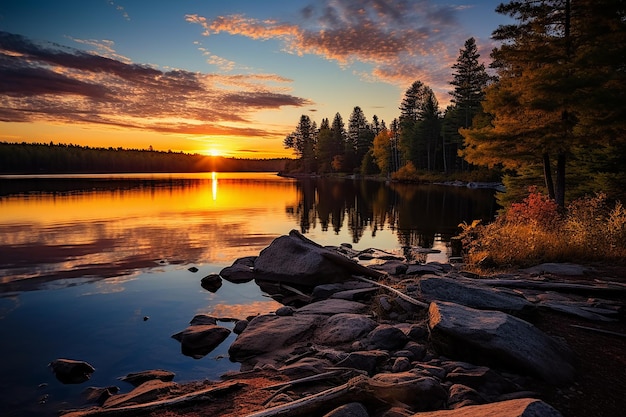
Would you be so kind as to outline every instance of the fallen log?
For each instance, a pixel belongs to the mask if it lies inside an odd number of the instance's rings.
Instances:
[[[595,328],[579,325],[572,324],[569,326],[582,329],[595,332],[597,333],[609,335],[618,337],[626,339],[626,334],[618,332],[610,331],[602,329]]]
[[[246,384],[239,382],[227,382],[198,391],[171,398],[164,399],[141,404],[135,404],[121,407],[109,408],[98,407],[85,409],[61,410],[62,417],[89,417],[94,416],[103,417],[134,416],[173,406],[189,405],[213,399],[213,396],[244,387]]]
[[[429,304],[415,299],[391,287],[381,283],[365,278],[366,277],[355,276],[354,278],[380,287],[396,295],[406,301],[410,303],[419,307],[427,309],[429,306]]]
[[[621,285],[616,285],[613,283],[604,283],[596,285],[580,284],[561,282],[556,282],[534,281],[510,279],[466,279],[471,282],[479,285],[496,286],[500,286],[510,288],[531,289],[540,290],[550,290],[558,292],[583,293],[614,293],[621,294],[626,293],[626,287]]]
[[[360,376],[352,379],[345,384],[326,390],[316,394],[247,415],[246,417],[287,417],[317,415],[322,408],[327,409],[331,409],[343,404],[354,401],[360,401],[368,398],[370,395],[367,389],[369,378],[364,376]]]

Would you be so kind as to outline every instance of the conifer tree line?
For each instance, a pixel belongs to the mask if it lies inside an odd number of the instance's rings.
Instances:
[[[11,174],[60,173],[140,173],[163,172],[181,173],[218,171],[223,172],[252,172],[256,171],[275,172],[284,170],[287,158],[261,159],[242,159],[167,151],[157,151],[150,149],[136,149],[91,147],[71,144],[43,143],[18,143],[0,142],[0,173]]]
[[[468,169],[469,165],[460,158],[458,153],[463,141],[458,129],[469,127],[474,116],[480,111],[485,89],[492,79],[479,59],[475,38],[470,38],[466,42],[454,67],[455,72],[452,84],[452,103],[443,113],[432,89],[419,80],[409,86],[399,107],[400,114],[388,125],[374,114],[370,123],[360,106],[355,106],[346,124],[340,114],[336,113],[332,121],[324,117],[319,126],[306,115],[302,115],[294,131],[284,139],[285,148],[293,148],[300,161],[295,169],[304,173],[327,173],[334,172],[388,175],[409,165],[419,170],[449,172]]]
[[[285,138],[284,145],[295,150],[300,162],[298,169],[303,172],[339,172],[386,175],[399,171],[456,173],[486,166],[501,174],[507,189],[507,199],[514,200],[531,185],[540,185],[561,208],[566,201],[587,193],[600,191],[623,200],[626,195],[626,3],[621,0],[528,0],[501,3],[495,12],[511,17],[515,23],[499,26],[491,36],[502,44],[491,52],[491,76],[480,61],[474,38],[467,39],[452,69],[451,104],[442,112],[431,88],[418,80],[408,88],[399,107],[400,115],[388,125],[374,115],[370,124],[359,107],[354,108],[346,128],[340,114],[336,114],[332,124],[325,118],[318,127],[306,114],[302,116],[294,132]]]

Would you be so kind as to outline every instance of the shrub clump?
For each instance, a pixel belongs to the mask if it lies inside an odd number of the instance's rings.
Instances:
[[[460,236],[463,242],[465,261],[470,265],[480,267],[523,267],[545,262],[571,262],[612,260],[617,261],[626,259],[626,209],[619,201],[613,204],[609,203],[605,194],[600,193],[593,196],[587,196],[571,202],[564,211],[560,211],[555,201],[531,188],[529,195],[520,203],[514,203],[491,223],[483,225],[476,221],[471,224],[461,223],[462,232]]]

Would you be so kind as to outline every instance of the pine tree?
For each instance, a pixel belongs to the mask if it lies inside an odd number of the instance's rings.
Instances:
[[[316,130],[316,126],[307,115],[302,115],[295,131],[293,132],[285,138],[283,143],[285,147],[293,149],[300,158],[304,173],[311,173],[315,168],[315,154],[317,134]]]
[[[479,56],[475,40],[473,37],[466,41],[463,49],[461,49],[457,61],[452,67],[455,71],[453,75],[453,80],[449,83],[454,86],[454,90],[450,92],[454,104],[462,118],[462,124],[458,127],[469,127],[473,118],[481,109],[480,103],[484,98],[484,90],[491,78],[486,72],[484,64],[479,62]]]

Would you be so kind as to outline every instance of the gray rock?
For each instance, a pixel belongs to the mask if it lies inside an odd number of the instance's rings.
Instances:
[[[315,338],[315,342],[324,345],[334,345],[346,343],[350,343],[366,335],[378,325],[375,321],[364,315],[347,313],[340,313],[330,317],[326,323],[316,331]]]
[[[389,398],[411,406],[417,410],[432,410],[442,407],[449,396],[446,391],[436,379],[429,377],[420,377],[411,372],[402,372],[400,373],[380,373],[372,377],[373,381],[388,385],[389,388],[385,390]]]
[[[505,292],[494,288],[478,286],[468,282],[439,277],[429,277],[420,281],[419,285],[422,298],[429,301],[448,301],[474,308],[491,310],[514,311],[520,311],[524,309],[530,308],[532,304],[522,297]]]
[[[249,323],[249,321],[244,319],[245,320],[238,320],[235,324],[232,332],[238,335],[242,333],[247,327]]]
[[[350,277],[350,271],[323,255],[331,251],[311,242],[301,238],[299,232],[291,231],[289,235],[279,236],[269,246],[262,250],[254,262],[255,273],[261,275],[263,279],[307,285],[323,283],[339,282]]]
[[[399,329],[391,325],[384,325],[386,324],[378,326],[368,334],[365,342],[368,347],[372,349],[392,350],[401,348],[408,342],[408,337]]]
[[[572,381],[574,374],[572,363],[573,355],[571,350],[545,334],[529,323],[507,314],[497,311],[483,311],[447,302],[431,302],[429,309],[429,326],[431,330],[431,340],[442,353],[453,358],[472,361],[479,364],[495,365],[538,376],[551,383],[560,384]]]
[[[404,349],[405,349],[411,352],[413,356],[413,360],[422,361],[424,358],[427,352],[427,348],[423,345],[416,342],[410,341],[405,344]]]
[[[79,384],[89,380],[92,373],[95,372],[95,368],[87,362],[68,359],[57,359],[47,364],[52,370],[59,381],[65,384]]]
[[[251,281],[255,278],[254,271],[254,262],[257,256],[250,256],[236,259],[232,265],[221,270],[219,274],[223,279],[233,283],[243,283]]]
[[[199,314],[195,316],[194,316],[190,323],[191,326],[200,325],[215,325],[217,324],[217,320],[215,317],[204,314]]]
[[[444,410],[425,412],[414,414],[413,417],[563,417],[560,413],[548,404],[538,399],[525,398],[480,405],[469,406],[460,408],[453,410]]]
[[[354,301],[365,300],[371,298],[371,296],[379,291],[379,288],[375,287],[369,287],[365,288],[340,291],[335,293],[330,296],[331,299],[341,299]]]
[[[282,366],[279,370],[280,374],[284,375],[292,379],[296,379],[308,376],[315,375],[325,372],[327,368],[333,364],[329,360],[318,358],[304,358],[292,364]]]
[[[213,273],[208,275],[201,279],[201,286],[208,291],[214,293],[222,286],[222,278],[219,274]]]
[[[388,354],[382,351],[373,351],[362,351],[352,352],[343,360],[336,365],[340,367],[348,367],[365,371],[370,375],[373,375],[378,367],[389,358]]]
[[[579,276],[584,275],[586,269],[582,266],[577,264],[567,263],[544,263],[523,270],[521,271],[531,274],[551,274],[558,275]]]
[[[323,417],[369,417],[369,414],[366,408],[360,403],[354,402],[343,405],[324,415]]]
[[[466,406],[472,405],[483,404],[487,402],[486,400],[479,392],[472,388],[465,385],[459,384],[453,384],[449,389],[449,393],[448,404],[450,408],[454,409]]]
[[[119,392],[120,388],[116,386],[110,386],[108,387],[87,387],[81,394],[82,398],[84,399],[85,403],[94,403],[100,405],[102,405],[106,400]]]
[[[128,383],[136,387],[140,385],[149,380],[156,380],[156,379],[167,382],[172,381],[176,373],[164,370],[158,369],[156,370],[149,370],[127,374],[126,376],[118,378],[121,380]]]
[[[276,316],[292,316],[296,310],[296,308],[291,306],[282,306],[275,311]]]
[[[412,324],[407,331],[406,334],[411,340],[418,341],[422,341],[427,339],[428,335],[428,328],[426,324]]]
[[[379,271],[385,272],[390,275],[401,275],[406,273],[408,266],[406,263],[396,260],[390,260],[381,264],[373,265],[372,264],[371,268]]]
[[[318,301],[324,299],[330,298],[333,294],[345,291],[357,290],[362,289],[372,288],[371,284],[359,281],[350,280],[339,283],[324,284],[318,285],[313,288],[311,296],[314,301]]]
[[[343,313],[348,313],[359,314],[369,312],[369,307],[364,304],[352,301],[337,299],[328,299],[308,304],[296,310],[298,315],[304,314],[327,315],[331,315]]]
[[[229,329],[220,326],[212,325],[193,325],[178,333],[171,336],[181,343],[181,349],[183,354],[198,359],[204,356],[212,351],[228,337],[231,332]]]
[[[251,357],[277,351],[291,345],[306,339],[312,335],[315,329],[325,322],[327,318],[324,316],[312,314],[306,314],[290,316],[278,316],[273,315],[260,315],[251,320],[246,329],[237,338],[231,345],[229,349],[229,354],[232,359],[236,361],[242,361]]]
[[[413,264],[409,265],[406,274],[409,275],[414,275],[435,274],[440,274],[443,272],[443,268],[437,264],[426,263],[428,264]]]
[[[408,371],[411,367],[411,365],[410,360],[406,357],[400,357],[396,358],[392,366],[392,372],[395,373]]]
[[[137,387],[128,393],[116,395],[109,398],[104,402],[103,407],[106,408],[112,408],[121,407],[133,404],[139,404],[154,401],[167,394],[177,387],[177,384],[173,382],[166,382],[158,380],[150,380]]]

